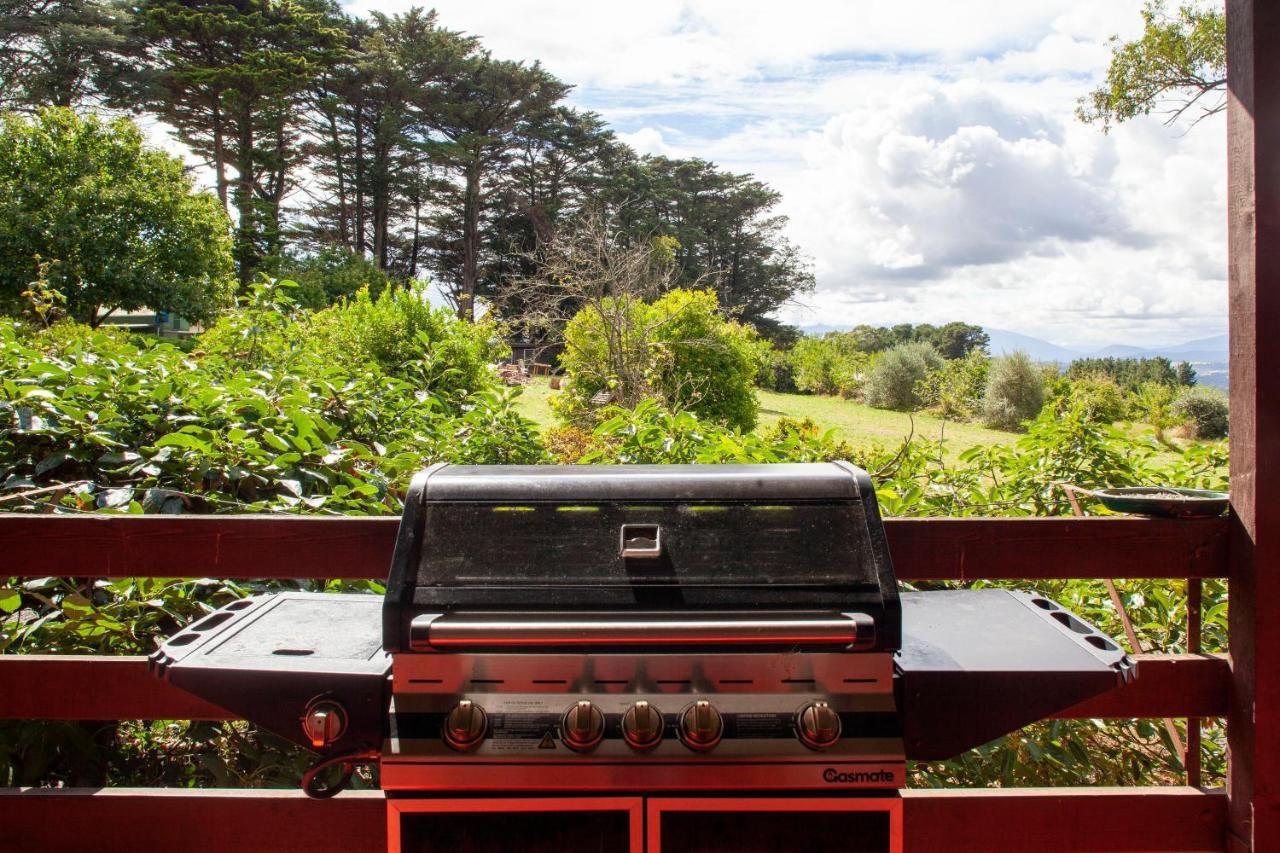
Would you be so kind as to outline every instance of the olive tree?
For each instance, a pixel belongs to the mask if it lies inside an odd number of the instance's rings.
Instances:
[[[206,321],[231,300],[234,290],[228,219],[214,196],[195,191],[181,161],[144,144],[139,128],[126,119],[107,122],[92,116],[81,118],[69,109],[51,108],[29,119],[7,114],[0,123],[0,307],[17,312],[34,281],[60,294],[69,316],[93,326],[114,311],[145,308],[176,313],[192,321]]]

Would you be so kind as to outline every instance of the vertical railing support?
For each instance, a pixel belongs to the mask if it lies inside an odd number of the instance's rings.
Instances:
[[[1232,693],[1229,720],[1229,839],[1232,850],[1280,851],[1280,621],[1274,610],[1280,599],[1280,4],[1271,0],[1227,0],[1228,99],[1228,234],[1230,334],[1230,483],[1232,518],[1229,551],[1229,646],[1232,662]]]

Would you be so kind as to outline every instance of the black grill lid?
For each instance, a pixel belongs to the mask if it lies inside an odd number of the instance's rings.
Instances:
[[[875,617],[880,648],[898,648],[896,586],[870,479],[864,471],[843,462],[822,464],[676,466],[436,466],[418,475],[409,489],[388,584],[383,640],[390,651],[408,648],[408,625],[416,615],[480,610],[518,612],[771,610],[859,612]]]

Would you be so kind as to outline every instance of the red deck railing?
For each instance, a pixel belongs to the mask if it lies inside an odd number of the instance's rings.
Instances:
[[[0,552],[6,555],[5,574],[310,579],[383,578],[389,566],[397,518],[50,516],[0,516]],[[330,803],[311,802],[295,792],[265,791],[109,789],[60,791],[0,790],[0,850],[7,834],[20,850],[74,843],[85,826],[104,849],[146,840],[158,850],[180,838],[187,847],[197,826],[202,849],[236,848],[239,852],[300,849],[380,850],[385,843],[385,817],[380,793],[343,794]],[[1228,522],[1224,519],[1176,522],[1117,518],[1053,519],[888,519],[886,532],[900,580],[1037,580],[1107,576],[1198,579],[1226,574]],[[1228,802],[1222,792],[1185,787],[979,790],[914,790],[903,793],[907,850],[1027,850],[1036,848],[1203,850],[1224,848]],[[0,655],[0,716],[11,718],[82,719],[229,719],[232,715],[149,676],[142,657]],[[1067,718],[1220,717],[1228,713],[1230,674],[1227,660],[1217,655],[1142,655],[1137,683],[1109,692],[1059,715]]]

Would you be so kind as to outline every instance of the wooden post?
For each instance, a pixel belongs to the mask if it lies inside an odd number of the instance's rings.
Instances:
[[[1229,721],[1230,771],[1229,848],[1237,850],[1280,851],[1280,616],[1276,609],[1280,601],[1280,3],[1263,0],[1229,0],[1227,7],[1229,88],[1228,107],[1228,238],[1229,244],[1231,457],[1230,610],[1229,620],[1233,691]]]

